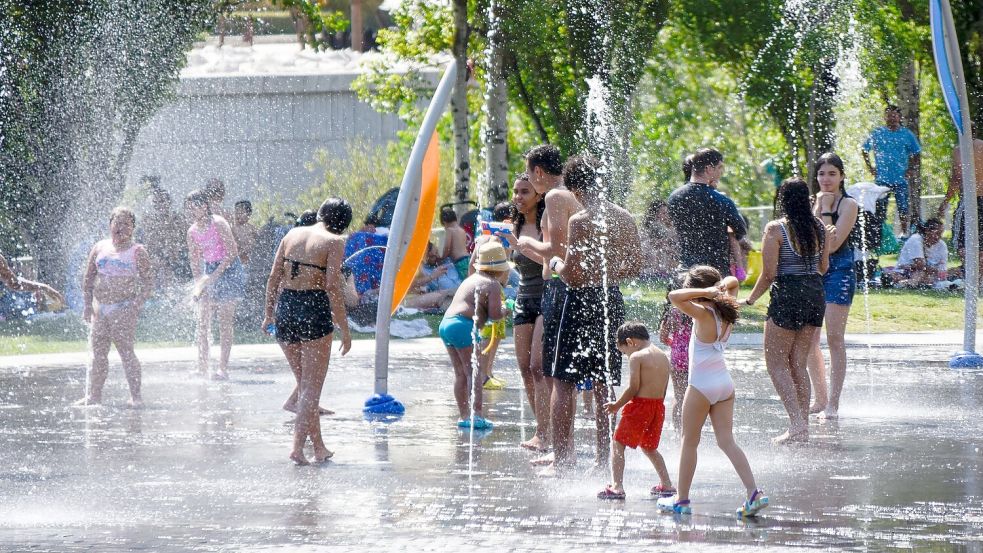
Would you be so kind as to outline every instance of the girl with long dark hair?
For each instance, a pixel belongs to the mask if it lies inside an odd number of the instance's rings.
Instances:
[[[512,259],[520,276],[520,281],[515,302],[514,317],[514,336],[516,357],[527,395],[537,422],[535,435],[520,446],[537,452],[547,450],[550,416],[549,405],[552,388],[549,380],[543,375],[543,323],[541,304],[544,286],[542,260],[524,255],[516,249],[512,254]],[[528,236],[542,241],[541,221],[545,210],[545,198],[536,192],[526,174],[519,174],[513,185],[512,218],[515,237]]]
[[[856,274],[854,268],[854,247],[859,209],[858,203],[845,192],[845,173],[843,161],[836,153],[828,152],[819,157],[815,164],[816,185],[819,190],[814,200],[813,214],[821,219],[824,225],[835,227],[835,231],[830,237],[827,247],[829,251],[829,266],[823,277],[826,307],[825,316],[827,343],[830,354],[830,385],[827,389],[825,365],[820,345],[820,333],[816,332],[809,358],[809,373],[815,393],[815,399],[809,413],[820,413],[822,418],[835,418],[838,412],[840,397],[845,379],[847,364],[845,342],[845,330],[856,287]]]
[[[770,286],[770,300],[764,334],[766,367],[790,419],[790,430],[773,440],[777,443],[808,440],[808,414],[811,390],[807,368],[807,359],[814,340],[822,324],[825,311],[825,298],[822,275],[829,265],[828,230],[812,212],[809,187],[800,177],[784,180],[777,193],[776,207],[779,218],[766,224],[762,244],[762,273],[745,302],[751,306]]]

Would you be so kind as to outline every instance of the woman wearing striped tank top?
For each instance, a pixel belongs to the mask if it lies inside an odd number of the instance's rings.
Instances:
[[[807,360],[813,340],[823,323],[825,298],[822,275],[829,265],[829,254],[826,244],[830,241],[831,231],[812,213],[809,187],[800,177],[784,180],[777,193],[776,212],[781,217],[765,226],[762,244],[763,271],[746,301],[750,306],[770,287],[770,300],[764,338],[766,366],[790,419],[790,430],[773,440],[777,443],[808,440],[808,413],[811,391],[807,367]]]

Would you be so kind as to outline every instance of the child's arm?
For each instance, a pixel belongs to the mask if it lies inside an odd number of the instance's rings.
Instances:
[[[701,318],[707,315],[708,311],[703,307],[694,303],[693,300],[702,299],[713,299],[724,292],[716,286],[708,288],[684,288],[675,290],[669,293],[668,297],[671,303],[678,309],[685,314],[695,319]]]
[[[500,284],[496,283],[487,293],[487,309],[486,309],[488,321],[497,321],[503,319],[507,314],[506,307],[502,299],[503,290]]]
[[[630,378],[629,383],[619,399],[615,402],[605,404],[605,408],[609,414],[615,414],[637,394],[640,387],[640,374],[641,366],[640,357],[633,355],[629,357]]]
[[[736,297],[739,291],[740,283],[736,277],[732,276],[727,276],[717,285],[720,289],[724,291],[730,295]]]

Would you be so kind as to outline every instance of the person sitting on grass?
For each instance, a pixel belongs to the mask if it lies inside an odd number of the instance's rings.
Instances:
[[[649,333],[644,324],[633,320],[618,327],[616,337],[618,350],[629,358],[630,382],[617,402],[608,403],[604,406],[608,414],[614,415],[623,408],[622,417],[614,435],[612,469],[612,483],[598,494],[599,499],[619,500],[626,498],[623,483],[626,447],[635,448],[639,446],[652,463],[660,479],[660,484],[652,488],[651,494],[661,497],[670,497],[676,493],[671,481],[663,456],[658,451],[665,415],[664,400],[669,381],[670,363],[664,352],[651,343]]]
[[[444,245],[442,259],[448,259],[452,261],[462,281],[468,277],[470,260],[468,253],[468,242],[467,233],[458,223],[458,217],[452,208],[446,207],[440,210],[440,221],[445,230]]]
[[[899,254],[898,262],[895,272],[900,279],[896,284],[900,287],[912,287],[931,286],[941,280],[945,280],[948,258],[948,250],[945,243],[942,239],[943,224],[938,218],[933,218],[916,226],[917,232],[907,239]]]
[[[462,428],[491,429],[493,425],[482,416],[482,388],[480,379],[475,379],[473,373],[473,357],[475,344],[480,342],[478,333],[485,324],[506,317],[506,310],[502,297],[502,286],[507,280],[510,268],[505,250],[499,242],[490,242],[480,247],[476,266],[477,272],[466,278],[457,291],[439,327],[439,334],[446,347],[455,371],[454,393],[460,416],[458,426]],[[473,414],[468,406],[473,393]]]

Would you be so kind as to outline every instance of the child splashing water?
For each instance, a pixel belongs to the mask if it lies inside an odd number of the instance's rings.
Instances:
[[[454,393],[460,416],[458,427],[467,428],[473,424],[475,429],[491,429],[493,425],[482,416],[482,387],[480,379],[473,378],[473,358],[475,344],[480,343],[479,333],[484,324],[505,318],[506,308],[502,299],[502,286],[507,281],[510,269],[505,249],[500,242],[492,241],[479,247],[475,268],[477,272],[465,279],[458,289],[439,326],[439,334],[446,347],[455,371]],[[470,394],[474,394],[474,408],[473,419],[469,406]]]
[[[674,306],[693,319],[694,323],[689,348],[689,386],[685,394],[682,413],[683,437],[679,463],[678,494],[674,497],[659,499],[658,504],[660,511],[687,514],[692,512],[689,493],[697,462],[697,449],[704,423],[709,415],[718,446],[730,460],[746,489],[747,499],[737,511],[738,517],[751,517],[768,506],[769,500],[757,487],[746,456],[734,440],[732,431],[735,388],[724,359],[724,352],[731,330],[739,315],[735,296],[740,284],[734,276],[722,279],[718,270],[708,266],[695,266],[689,270],[684,282],[684,288],[669,292],[669,299]]]
[[[672,496],[675,492],[662,455],[658,451],[665,415],[664,397],[668,387],[670,367],[669,359],[660,349],[651,344],[648,329],[641,322],[628,322],[618,328],[616,336],[618,350],[629,357],[630,381],[618,401],[605,404],[606,411],[613,415],[623,408],[622,418],[614,435],[612,466],[613,483],[597,494],[599,499],[618,500],[626,498],[623,483],[626,447],[634,448],[641,446],[643,453],[650,459],[660,478],[660,484],[651,489],[651,494],[664,497]]]

